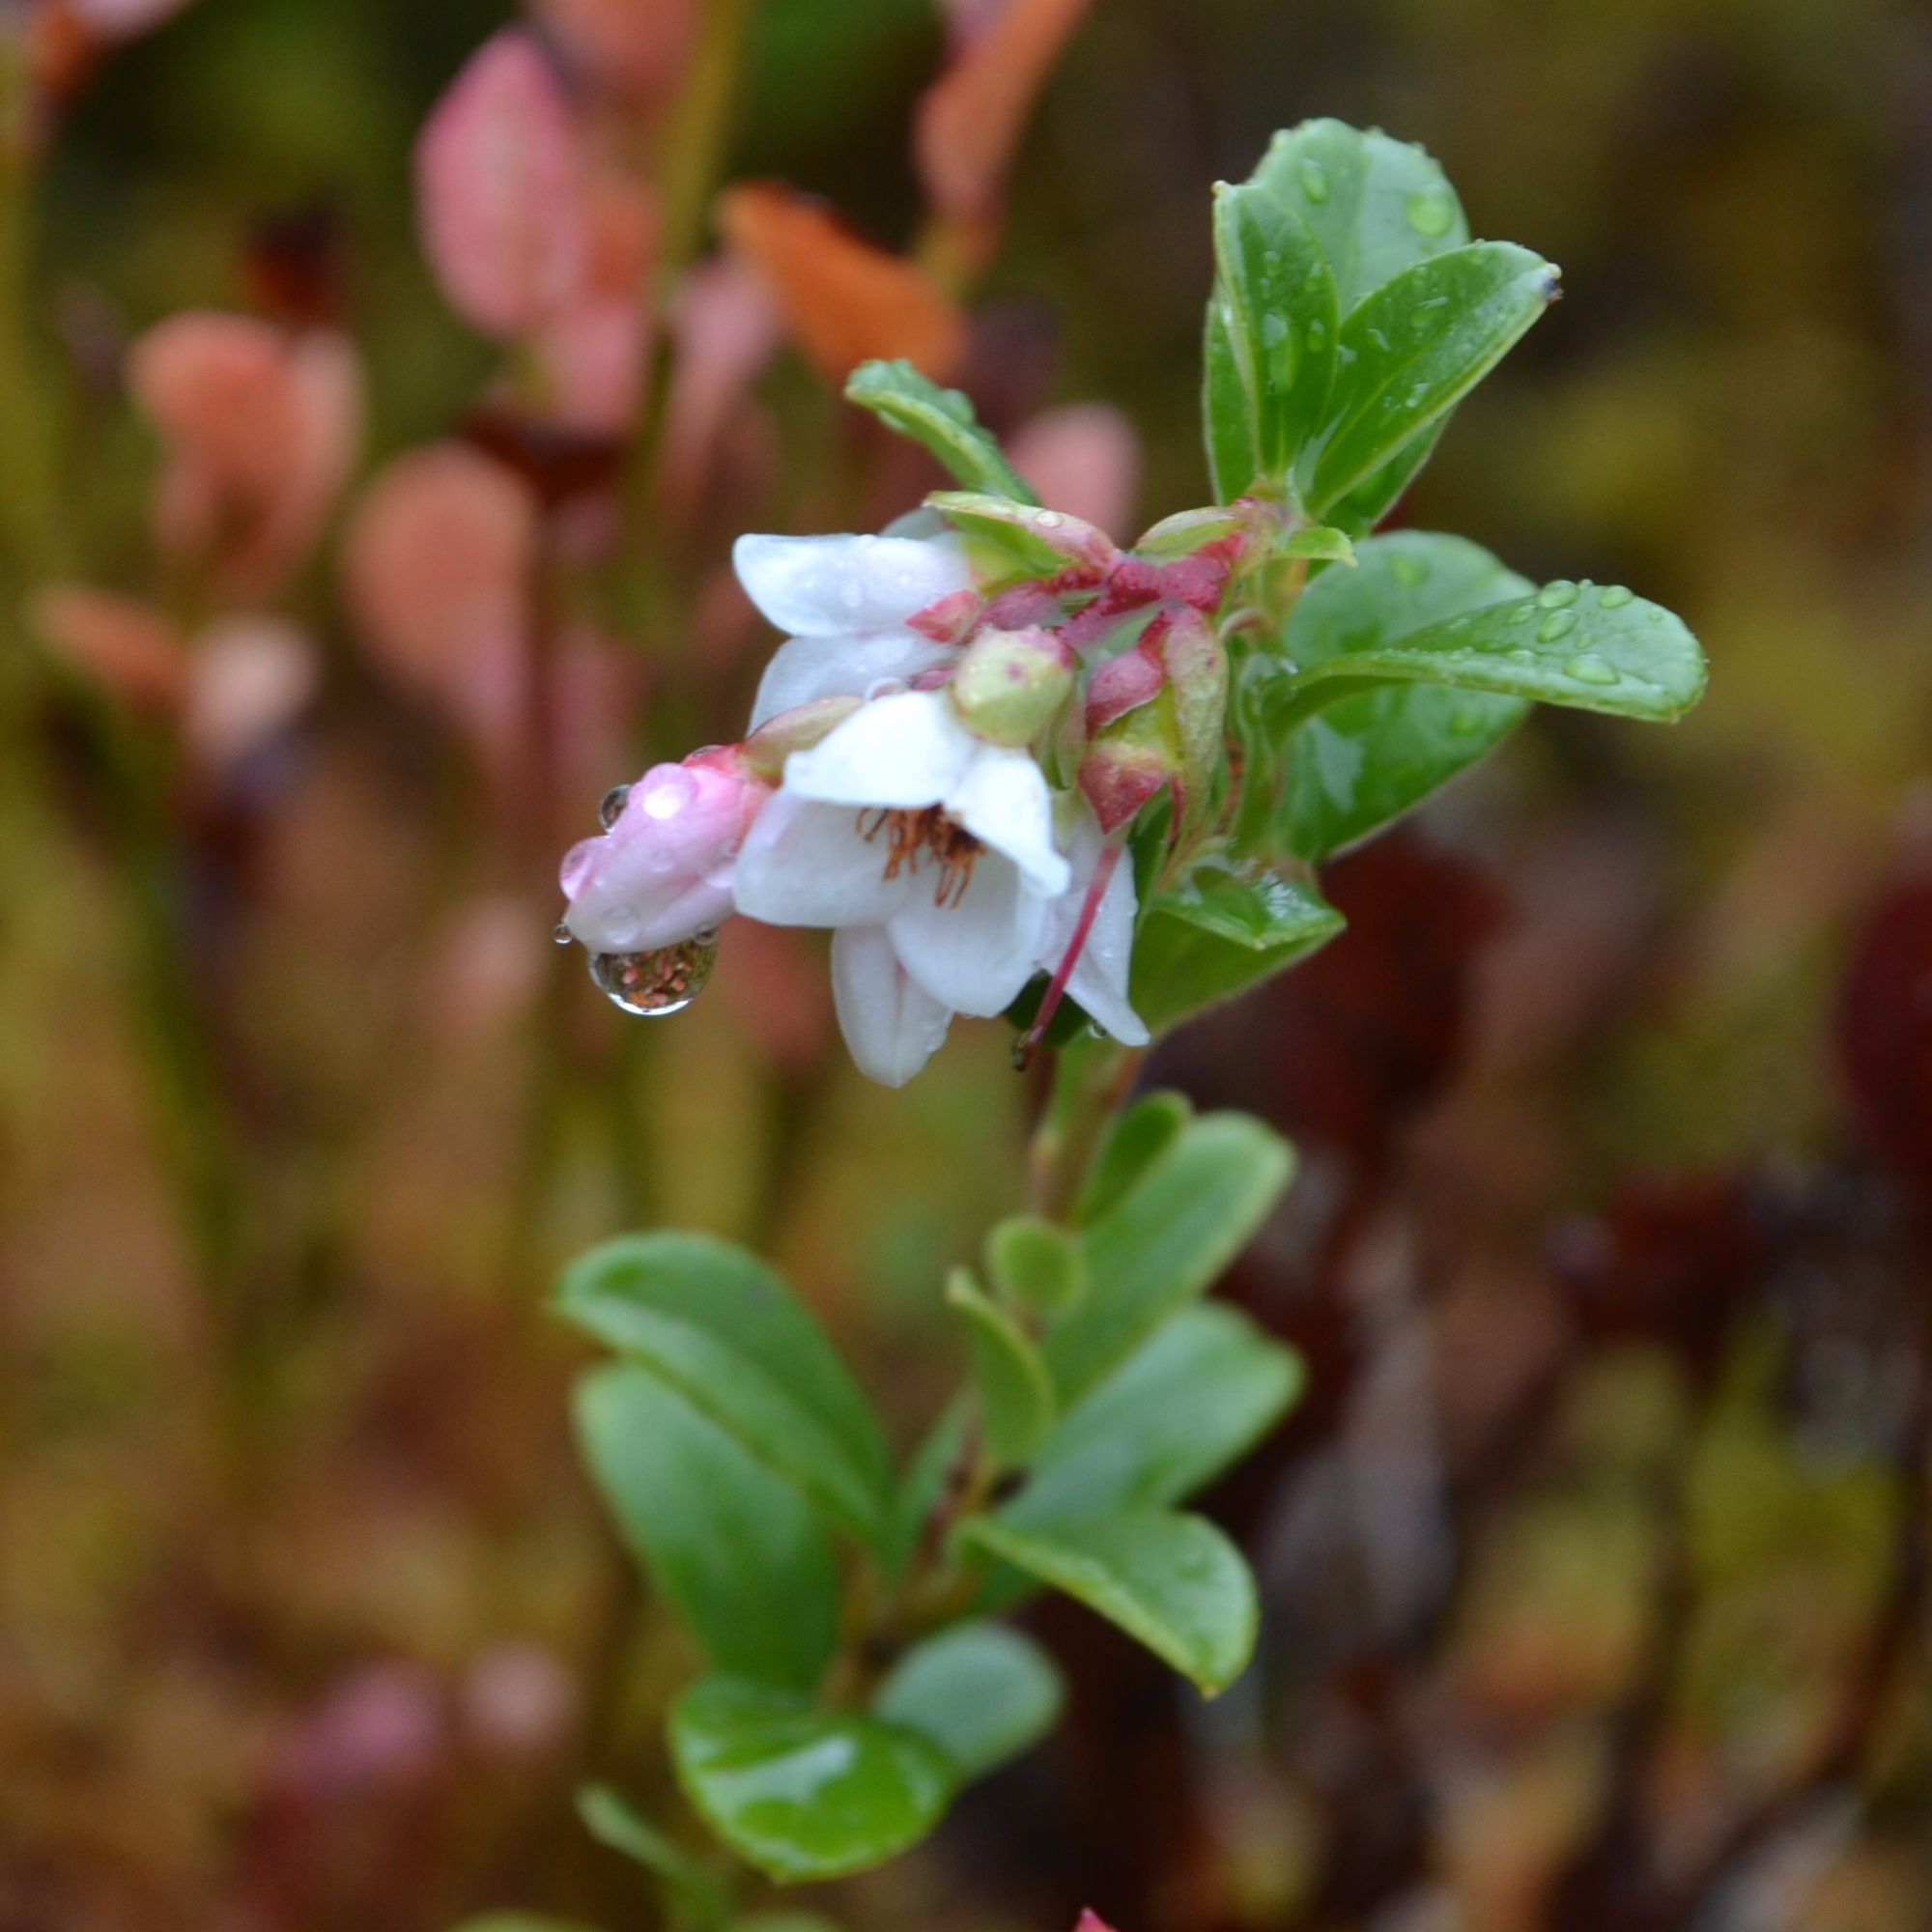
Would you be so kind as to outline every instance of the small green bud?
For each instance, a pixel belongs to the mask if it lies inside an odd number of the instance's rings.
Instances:
[[[1046,729],[1072,693],[1078,666],[1070,650],[1053,634],[1036,628],[1019,631],[982,630],[963,654],[950,685],[953,702],[965,724],[980,737],[1010,748],[1029,745]]]

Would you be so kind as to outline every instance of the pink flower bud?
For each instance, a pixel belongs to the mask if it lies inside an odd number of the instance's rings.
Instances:
[[[511,28],[485,43],[452,83],[422,130],[415,156],[419,218],[424,247],[446,299],[468,322],[484,332],[504,339],[526,336],[562,314],[583,290],[592,247],[582,150],[569,104],[551,66],[529,35]]]
[[[631,953],[672,947],[719,923],[732,910],[731,882],[736,851],[771,790],[764,782],[716,754],[701,753],[683,764],[658,764],[632,785],[605,835],[576,844],[564,858],[559,880],[568,902],[564,923],[571,934],[595,952]]]

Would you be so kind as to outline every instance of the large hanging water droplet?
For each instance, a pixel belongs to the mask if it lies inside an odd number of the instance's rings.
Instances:
[[[1419,235],[1429,238],[1441,237],[1449,232],[1455,217],[1455,204],[1447,189],[1438,185],[1415,190],[1406,198],[1406,212],[1409,225]]]
[[[1311,158],[1302,160],[1299,170],[1299,178],[1302,191],[1309,202],[1319,205],[1326,202],[1330,192],[1329,176],[1321,163]]]
[[[1577,614],[1574,610],[1563,609],[1552,611],[1538,627],[1537,636],[1539,641],[1548,644],[1558,642],[1576,629],[1578,621]]]
[[[559,921],[553,930],[552,938],[554,944],[560,947],[567,947],[573,943],[574,937],[567,921]]]
[[[697,997],[710,978],[718,953],[716,934],[708,931],[673,946],[641,952],[593,954],[589,962],[590,979],[623,1011],[639,1016],[661,1017],[683,1010]]]
[[[623,811],[632,788],[627,782],[611,787],[601,800],[598,809],[598,818],[605,831],[611,829]]]

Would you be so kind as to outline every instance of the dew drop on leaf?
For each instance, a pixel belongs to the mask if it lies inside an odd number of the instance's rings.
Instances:
[[[1390,558],[1389,565],[1390,574],[1399,583],[1411,587],[1419,585],[1427,580],[1429,574],[1427,562],[1409,555],[1398,554]]]
[[[1546,610],[1560,610],[1576,603],[1579,593],[1577,584],[1565,580],[1557,580],[1545,586],[1537,597],[1538,604]]]
[[[630,784],[620,784],[611,788],[603,797],[598,808],[599,822],[606,831],[611,829],[624,810],[631,789]]]
[[[1539,641],[1546,644],[1558,642],[1576,629],[1578,620],[1576,611],[1566,609],[1552,611],[1538,627],[1537,636]]]
[[[1566,663],[1564,669],[1569,676],[1582,683],[1600,686],[1615,685],[1621,682],[1620,674],[1606,660],[1593,653],[1584,653],[1572,658]]]
[[[1409,225],[1419,235],[1432,238],[1445,235],[1453,225],[1455,213],[1454,204],[1446,189],[1433,186],[1415,190],[1406,200],[1406,211]]]
[[[1300,163],[1299,174],[1301,188],[1308,201],[1318,205],[1325,203],[1329,196],[1330,185],[1326,170],[1320,162],[1313,159],[1305,159]]]
[[[1625,607],[1634,601],[1634,593],[1625,585],[1609,585],[1601,590],[1599,601],[1601,608],[1613,609]]]

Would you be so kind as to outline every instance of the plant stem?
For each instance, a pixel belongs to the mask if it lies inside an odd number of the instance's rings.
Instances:
[[[1067,1221],[1099,1144],[1127,1096],[1145,1056],[1145,1049],[1129,1049],[1111,1041],[1082,1039],[1056,1053],[1052,1089],[1030,1151],[1031,1205],[1034,1212],[1058,1221]]]

